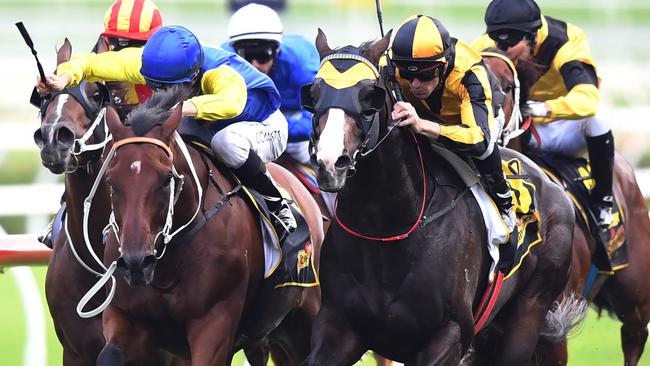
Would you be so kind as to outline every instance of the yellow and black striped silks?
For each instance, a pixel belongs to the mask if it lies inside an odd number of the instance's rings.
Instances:
[[[560,119],[581,119],[595,115],[600,102],[600,80],[598,76],[595,63],[592,58],[587,38],[584,32],[576,26],[547,16],[542,16],[542,26],[537,34],[537,44],[533,57],[534,62],[540,65],[544,71],[542,75],[530,89],[530,100],[544,101],[548,104],[551,113],[549,118],[534,118],[535,123],[545,123]],[[471,44],[475,50],[482,50],[496,45],[485,33]]]
[[[426,63],[435,62],[446,62],[450,50],[451,38],[447,30],[437,19],[427,16],[417,15],[409,18],[400,26],[395,34],[391,48],[391,59],[396,62],[409,62],[414,63],[416,67],[418,62]]]
[[[414,105],[420,117],[427,119],[437,120],[441,122],[441,134],[438,140],[452,150],[463,152],[472,156],[479,157],[487,151],[490,138],[490,131],[496,131],[492,105],[492,94],[486,71],[481,56],[473,50],[463,41],[452,38],[447,68],[443,78],[439,81],[445,85],[438,88],[425,100],[421,100],[415,97],[411,90],[409,82],[398,77],[401,88],[407,100]]]

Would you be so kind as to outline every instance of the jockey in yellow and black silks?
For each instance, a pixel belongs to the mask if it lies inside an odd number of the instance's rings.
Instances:
[[[410,127],[412,131],[436,141],[456,152],[471,157],[488,187],[489,192],[510,232],[514,229],[516,221],[512,208],[512,193],[503,173],[499,149],[496,143],[497,128],[493,113],[491,88],[481,56],[461,40],[451,37],[440,21],[431,17],[419,15],[408,18],[396,31],[391,48],[391,60],[396,67],[396,76],[406,101],[396,103],[392,115],[393,119],[404,118],[400,125]]]
[[[76,84],[82,80],[97,81],[116,81],[147,85],[154,90],[166,89],[175,85],[184,85],[192,89],[192,95],[182,104],[182,116],[205,122],[212,133],[211,145],[216,157],[233,170],[243,184],[257,191],[265,197],[268,207],[275,219],[274,224],[279,235],[296,230],[296,222],[287,203],[282,197],[263,164],[278,158],[284,152],[287,142],[287,122],[280,110],[280,95],[270,78],[256,69],[241,57],[220,48],[203,47],[194,34],[182,26],[165,26],[152,35],[142,48],[129,48],[97,54],[85,53],[74,55],[70,60],[58,66],[56,75],[47,76],[47,85],[40,81],[36,87],[42,92],[57,91]]]
[[[614,155],[614,141],[612,133],[606,122],[597,116],[597,110],[600,103],[600,81],[585,33],[578,27],[560,20],[543,15],[534,0],[493,0],[488,6],[485,16],[486,32],[471,45],[476,51],[495,46],[509,53],[510,57],[532,62],[543,72],[529,90],[530,98],[521,112],[532,117],[541,140],[531,139],[531,145],[543,151],[575,157],[583,156],[587,149],[595,184],[591,197],[592,205],[599,225],[605,229],[613,222],[612,209],[612,179]]]

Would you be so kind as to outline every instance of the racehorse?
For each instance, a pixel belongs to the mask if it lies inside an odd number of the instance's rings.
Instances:
[[[393,106],[384,81],[376,69],[380,57],[388,47],[390,34],[378,41],[332,50],[320,29],[315,43],[323,62],[314,83],[303,90],[303,104],[315,112],[313,138],[318,182],[322,190],[339,191],[336,216],[326,236],[321,257],[322,307],[314,323],[311,354],[303,365],[351,365],[369,348],[388,358],[414,365],[457,365],[475,337],[473,313],[487,284],[490,261],[487,251],[485,225],[476,199],[462,193],[467,189],[447,162],[429,152],[424,142],[405,129],[394,129],[389,117]],[[521,158],[525,173],[537,187],[535,199],[542,218],[542,245],[536,245],[519,270],[505,282],[491,318],[500,310],[505,314],[491,323],[502,330],[496,364],[525,365],[532,355],[546,316],[554,300],[566,283],[571,255],[570,242],[574,221],[569,202],[558,187],[553,184],[524,157],[512,152],[507,155]]]
[[[114,109],[107,109],[107,122],[114,139],[114,152],[105,175],[110,188],[113,211],[104,257],[106,263],[112,262],[123,273],[118,278],[115,296],[103,315],[104,333],[107,342],[98,359],[98,365],[110,365],[136,362],[157,348],[165,349],[197,365],[225,365],[231,361],[235,344],[241,345],[258,339],[243,340],[238,337],[242,320],[263,310],[250,307],[264,277],[264,257],[259,220],[250,207],[237,193],[242,187],[221,173],[221,169],[194,148],[188,149],[175,132],[181,120],[181,101],[187,97],[188,89],[174,88],[158,93],[127,116],[130,127],[123,126]],[[297,304],[301,293],[300,288],[289,287],[275,290],[273,298],[280,303],[268,299],[267,309],[275,315],[265,329],[258,330],[261,339]],[[298,182],[290,190],[303,190],[303,195],[294,198],[301,206],[312,231],[313,250],[317,252],[322,236],[319,210]],[[292,180],[287,171],[282,170],[285,179]]]
[[[63,365],[86,365],[95,363],[98,355],[105,343],[100,316],[81,318],[74,309],[84,294],[96,281],[102,270],[86,246],[82,227],[84,200],[89,193],[101,164],[104,145],[111,146],[103,120],[104,108],[112,97],[120,95],[120,90],[110,94],[102,84],[83,82],[77,86],[44,98],[41,105],[41,125],[34,135],[35,141],[40,150],[43,165],[55,174],[65,173],[65,214],[60,234],[56,236],[46,275],[46,298],[57,336],[63,347]],[[94,205],[89,217],[88,236],[94,252],[101,258],[103,252],[101,225],[108,220],[110,204],[107,190],[103,183],[97,187]],[[67,38],[57,53],[57,64],[69,60],[71,53],[71,45]],[[149,356],[147,362],[153,365],[172,364],[170,356],[157,352]],[[96,295],[88,306],[99,306],[106,298],[102,295]]]
[[[616,271],[603,282],[600,289],[592,287],[595,297],[590,299],[599,312],[606,310],[617,317],[622,323],[621,334],[625,365],[637,365],[643,351],[648,335],[647,325],[650,320],[650,285],[647,280],[650,272],[650,224],[646,202],[640,190],[632,167],[622,156],[616,154],[614,168],[613,191],[619,202],[625,218],[625,232],[629,254],[629,266]],[[596,249],[596,242],[583,221],[578,220],[573,237],[573,254],[571,275],[563,295],[570,293],[583,293],[592,267],[592,257]],[[566,342],[554,344],[540,344],[541,349],[538,360],[540,365],[551,365],[566,364],[568,356]],[[539,76],[539,69],[531,63],[515,59],[517,72],[521,86],[520,103],[525,103],[528,98],[528,89]],[[503,87],[514,84],[514,74],[511,67],[500,57],[484,57],[484,61],[498,77]],[[530,138],[529,133],[519,138],[512,139],[508,146],[529,155],[537,152],[526,148],[525,138]],[[515,94],[509,93],[509,99],[513,98]]]

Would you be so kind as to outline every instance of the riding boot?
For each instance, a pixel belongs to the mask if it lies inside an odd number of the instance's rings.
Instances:
[[[63,196],[61,200],[62,204],[59,210],[53,219],[49,223],[42,233],[37,238],[38,241],[46,246],[51,249],[53,249],[53,244],[62,228],[63,224],[63,220],[65,216],[66,212],[66,203]]]
[[[475,164],[485,182],[488,186],[488,192],[497,206],[502,219],[508,230],[508,240],[500,246],[500,260],[499,267],[507,271],[513,262],[517,244],[517,232],[515,231],[516,223],[516,217],[513,209],[512,192],[505,178],[502,167],[499,148],[495,145],[491,154],[483,160],[474,159]]]
[[[613,202],[612,186],[613,178],[614,151],[614,140],[611,130],[605,134],[598,136],[586,138],[591,169],[591,175],[595,183],[595,185],[591,192],[591,204],[598,226],[602,229],[608,228],[613,223],[613,216],[612,212]]]
[[[262,195],[273,218],[273,223],[278,235],[282,241],[289,234],[296,230],[297,225],[296,221],[286,200],[282,198],[281,194],[268,173],[263,162],[254,150],[250,150],[247,160],[238,168],[234,169],[235,174],[245,186],[252,188]]]

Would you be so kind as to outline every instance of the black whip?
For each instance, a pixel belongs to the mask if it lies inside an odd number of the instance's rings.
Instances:
[[[37,51],[35,50],[33,42],[28,32],[22,22],[18,22],[14,24],[16,25],[23,38],[30,49],[36,60],[37,66],[42,82],[46,82],[45,74],[42,66],[39,60],[37,55]]]
[[[393,97],[397,101],[403,101],[402,94],[395,76],[395,71],[389,56],[388,47],[385,52],[386,66],[385,68],[386,72],[386,80],[390,87]],[[383,25],[383,21],[381,4],[381,0],[375,0],[380,31],[382,38],[385,36]]]

